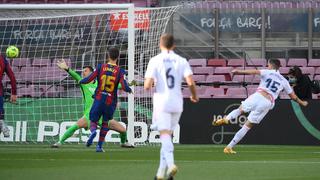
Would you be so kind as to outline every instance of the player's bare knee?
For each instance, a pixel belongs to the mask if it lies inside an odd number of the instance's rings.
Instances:
[[[77,121],[77,126],[78,124],[79,128],[86,128],[87,127],[87,123],[85,119],[82,118]]]

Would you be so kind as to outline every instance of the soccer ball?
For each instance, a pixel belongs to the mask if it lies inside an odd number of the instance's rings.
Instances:
[[[14,58],[18,57],[19,53],[19,49],[15,46],[9,46],[6,50],[6,57],[9,58]]]

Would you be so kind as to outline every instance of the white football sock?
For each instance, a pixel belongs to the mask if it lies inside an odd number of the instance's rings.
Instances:
[[[250,128],[245,125],[243,125],[243,127],[236,133],[234,137],[228,145],[228,147],[229,147],[233,148],[246,134],[250,129]]]
[[[174,148],[171,138],[172,137],[168,134],[163,134],[165,135],[160,135],[161,145],[162,143],[161,151],[163,151],[163,152],[167,166],[168,168],[172,166],[173,164],[174,166],[174,158],[173,154]]]
[[[230,120],[229,121],[238,117],[241,113],[242,112],[238,109],[236,109],[234,110],[227,115],[226,118],[226,119]]]
[[[165,176],[166,166],[167,166],[166,161],[164,156],[164,152],[162,150],[161,148],[160,155],[160,160],[159,167],[157,173],[157,175],[155,176],[163,178]]]

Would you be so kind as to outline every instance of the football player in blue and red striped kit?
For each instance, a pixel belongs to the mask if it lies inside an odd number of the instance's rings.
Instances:
[[[9,63],[6,59],[5,57],[0,54],[0,81],[1,79],[0,88],[0,133],[3,132],[5,138],[10,136],[10,132],[7,126],[5,125],[4,120],[4,91],[2,83],[3,77],[5,72],[7,74],[10,80],[11,86],[11,95],[10,102],[15,103],[17,98],[17,94],[16,81],[14,74],[11,68]]]
[[[91,133],[87,142],[87,146],[92,145],[93,140],[96,135],[97,123],[102,115],[103,119],[102,126],[100,130],[99,140],[98,144],[96,148],[96,152],[104,152],[102,146],[105,140],[106,135],[109,130],[108,125],[108,121],[113,119],[113,115],[116,108],[117,102],[117,93],[119,82],[121,85],[121,89],[131,94],[132,91],[125,79],[124,80],[125,71],[118,66],[117,65],[117,60],[120,54],[118,48],[110,48],[108,51],[108,64],[99,64],[94,72],[87,77],[83,79],[78,83],[83,84],[88,83],[97,79],[98,85],[95,91],[94,98],[94,102],[91,108],[90,113],[90,129]]]

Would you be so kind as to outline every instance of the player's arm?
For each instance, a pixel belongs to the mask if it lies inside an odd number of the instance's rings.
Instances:
[[[11,86],[11,93],[10,102],[15,103],[17,99],[17,92],[16,79],[12,70],[8,62],[5,58],[4,56],[3,59],[4,57],[5,71],[8,76],[10,80]]]
[[[234,74],[238,74],[253,75],[260,75],[261,73],[261,71],[259,70],[254,69],[244,70],[235,69],[230,72]]]
[[[144,85],[144,89],[146,90],[150,90],[152,87],[154,82],[153,78],[145,78]]]
[[[184,70],[183,75],[188,86],[191,93],[190,100],[195,103],[199,101],[199,99],[196,92],[196,85],[192,77],[192,75],[193,73],[189,64],[185,59],[183,63],[182,66],[183,64],[183,68]]]
[[[156,61],[153,60],[155,59],[151,59],[148,64],[148,66],[145,74],[144,87],[145,90],[150,90],[152,87],[154,83],[154,79],[156,79]]]
[[[196,85],[192,77],[192,75],[190,75],[185,78],[185,79],[191,93],[190,101],[191,100],[193,102],[198,102],[199,100],[199,99],[196,92]]]
[[[98,75],[98,72],[101,66],[102,65],[98,65],[95,71],[85,78],[84,78],[78,82],[80,83],[78,84],[88,84],[88,83],[93,81]]]
[[[289,97],[293,100],[297,102],[299,104],[303,106],[307,106],[308,104],[308,102],[306,101],[304,101],[297,97],[295,93],[293,92],[289,94]]]
[[[64,60],[62,60],[64,59],[60,60],[57,62],[57,66],[61,69],[67,71],[70,76],[75,80],[78,82],[81,80],[81,76],[76,72],[70,68],[68,66]]]
[[[297,96],[293,90],[290,86],[289,82],[286,79],[283,83],[284,91],[288,94],[291,99],[295,101],[299,104],[303,106],[307,106],[308,104],[308,102],[306,101],[301,100],[298,96],[297,98]]]
[[[124,72],[121,72],[120,81],[118,82],[120,82],[118,87],[118,89],[120,85],[122,87],[120,88],[126,92],[131,93],[132,93],[132,89],[130,88],[128,83],[127,82],[124,78]]]

